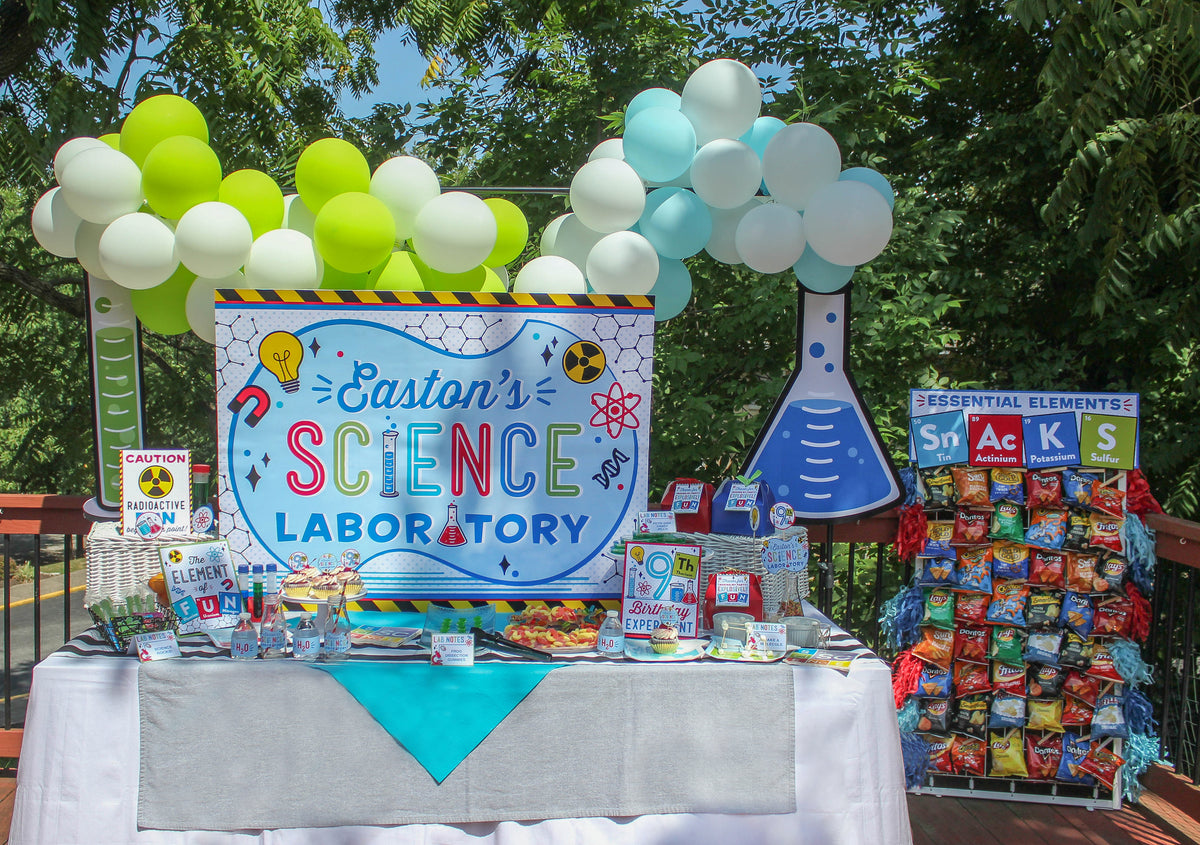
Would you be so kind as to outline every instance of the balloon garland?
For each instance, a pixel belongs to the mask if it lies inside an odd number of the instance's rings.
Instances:
[[[127,116],[118,135],[70,139],[57,152],[53,168],[57,182],[35,205],[31,223],[36,240],[56,257],[77,258],[89,273],[137,292],[133,307],[144,325],[165,335],[192,331],[210,343],[214,341],[212,291],[225,285],[273,288],[372,287],[395,290],[505,290],[509,264],[523,252],[529,239],[529,222],[513,202],[444,191],[430,166],[411,156],[391,157],[372,173],[363,154],[344,139],[322,138],[302,151],[294,173],[298,194],[286,196],[268,175],[252,169],[223,175],[203,117],[189,101],[167,93],[143,100]],[[670,319],[685,308],[693,288],[684,260],[704,251],[717,261],[771,274],[791,269],[805,289],[826,294],[845,287],[855,267],[878,256],[891,236],[893,192],[885,177],[868,168],[841,169],[841,154],[833,138],[818,126],[761,116],[762,88],[750,67],[720,58],[696,69],[679,94],[663,88],[646,89],[633,97],[626,110],[624,137],[601,142],[571,180],[569,213],[550,221],[541,235],[540,254],[514,274],[515,292],[654,294],[658,320]]]

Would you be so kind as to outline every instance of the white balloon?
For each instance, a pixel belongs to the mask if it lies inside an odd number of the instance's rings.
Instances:
[[[120,217],[109,224],[99,242],[99,259],[108,277],[117,284],[133,290],[149,289],[166,281],[175,271],[180,263],[175,251],[175,235],[171,227],[155,215],[133,212]]]
[[[199,277],[220,278],[235,272],[245,264],[254,240],[250,224],[239,210],[227,203],[212,201],[199,204],[186,211],[176,226],[176,248],[179,259],[188,269]]]
[[[546,293],[579,294],[586,293],[586,283],[582,272],[573,263],[559,256],[543,255],[528,262],[517,274],[512,290],[515,293]]]
[[[64,258],[74,258],[76,254],[75,247],[75,236],[83,220],[70,209],[59,187],[55,187],[44,194],[35,205],[31,217],[31,227],[36,240],[47,251],[56,256]]]
[[[260,235],[253,243],[244,270],[247,285],[254,288],[273,289],[311,289],[319,286],[324,270],[324,263],[311,238],[300,232],[288,229],[275,229]]]
[[[497,276],[505,286],[506,288],[509,286],[510,278],[508,267],[504,265],[489,268],[495,272]]]
[[[735,247],[746,265],[761,273],[777,273],[790,268],[797,262],[805,247],[805,223],[799,212],[779,203],[768,203],[747,211],[738,225],[735,236]]]
[[[596,292],[606,294],[642,295],[648,293],[657,279],[659,270],[659,256],[651,243],[643,236],[634,232],[620,231],[608,235],[601,239],[589,253],[586,264],[586,276],[589,283]]]
[[[210,344],[215,344],[215,316],[214,291],[220,288],[246,288],[245,276],[240,272],[235,272],[222,278],[197,277],[188,289],[185,305],[185,311],[189,325],[196,335]]]
[[[56,180],[60,182],[66,166],[75,156],[87,149],[94,149],[109,146],[104,142],[92,137],[78,137],[69,140],[60,146],[54,158],[53,165]]]
[[[565,258],[575,265],[581,273],[585,272],[587,257],[593,247],[605,234],[593,230],[584,225],[575,214],[569,214],[559,226],[554,243],[554,250],[550,254]]]
[[[601,142],[591,153],[588,160],[589,162],[604,158],[624,161],[623,140],[620,138],[613,138]]]
[[[757,77],[749,67],[732,59],[717,59],[700,66],[689,78],[682,91],[681,111],[695,126],[698,146],[718,138],[739,138],[749,130],[759,115],[762,102],[762,89]]]
[[[737,250],[735,240],[738,225],[747,212],[762,205],[762,199],[757,197],[734,209],[711,209],[713,227],[711,236],[704,250],[716,260],[725,264],[736,265],[744,262]]]
[[[284,196],[284,215],[281,228],[285,228],[301,232],[311,239],[314,237],[315,215],[297,194]]]
[[[447,273],[462,273],[480,266],[495,246],[498,230],[496,220],[490,208],[478,197],[462,192],[451,192],[438,195],[424,204],[416,216],[414,231],[412,237],[414,250],[421,259],[432,268]]]
[[[141,174],[136,164],[126,155],[103,144],[101,146],[84,149],[72,158],[65,167],[60,182],[64,196],[71,209],[84,220],[99,223],[109,223],[121,216],[138,210],[145,200],[141,188]]]
[[[739,207],[756,195],[762,182],[762,165],[758,156],[750,146],[738,140],[726,139],[717,139],[706,144],[697,152],[690,170],[693,191],[711,208],[730,209]]]
[[[892,214],[885,199],[879,191],[867,184],[855,181],[839,181],[818,190],[811,198],[804,216],[806,233],[811,246],[820,257],[834,264],[846,266],[861,265],[878,256],[889,241],[893,225]]]
[[[776,201],[800,211],[805,210],[808,200],[816,190],[837,180],[841,169],[841,156],[836,142],[825,129],[810,123],[800,123],[786,126],[775,134],[767,144],[762,160],[764,181],[770,194]]]
[[[102,279],[110,279],[100,260],[99,251],[99,241],[107,228],[108,224],[96,223],[84,220],[79,226],[75,236],[74,246],[75,256],[78,261],[90,275]]]
[[[373,174],[368,192],[382,201],[391,212],[396,225],[396,239],[398,243],[412,237],[416,231],[416,219],[425,204],[441,194],[441,188],[437,175],[426,163],[412,156],[398,156],[383,162]]]
[[[551,255],[555,254],[555,246],[557,239],[559,230],[563,222],[573,215],[569,214],[561,215],[547,224],[540,239],[540,253],[544,255]]]
[[[612,159],[600,159],[583,165],[572,180],[570,188],[570,202],[573,212],[584,225],[596,232],[611,233],[627,229],[636,223],[645,208],[646,194],[642,179],[628,163]]]

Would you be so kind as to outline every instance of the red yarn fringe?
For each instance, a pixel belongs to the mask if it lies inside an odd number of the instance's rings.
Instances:
[[[895,545],[900,561],[905,562],[911,561],[920,551],[927,535],[927,517],[921,504],[916,503],[901,508],[899,512],[898,529]]]
[[[1130,630],[1132,638],[1139,642],[1145,642],[1149,634],[1152,611],[1150,602],[1143,596],[1134,583],[1130,582],[1126,586],[1126,592],[1133,605]]]
[[[906,699],[916,692],[923,666],[922,661],[914,655],[911,648],[900,653],[892,663],[894,704],[898,711],[903,705]]]
[[[1149,485],[1140,469],[1132,469],[1126,475],[1127,488],[1126,493],[1126,511],[1142,516],[1147,513],[1164,513],[1163,509],[1151,492]]]

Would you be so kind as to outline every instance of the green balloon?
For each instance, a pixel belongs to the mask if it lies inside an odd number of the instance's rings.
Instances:
[[[316,216],[314,226],[314,240],[318,251],[327,263],[346,273],[367,273],[387,257],[394,247],[395,237],[395,223],[386,205],[380,200],[364,192],[351,192],[340,194],[326,202]]]
[[[445,273],[429,267],[426,278],[426,289],[433,291],[466,291],[473,292],[480,291],[485,284],[487,268],[480,266],[464,272],[455,274]]]
[[[176,335],[191,331],[186,311],[187,293],[196,276],[182,265],[164,282],[152,288],[132,291],[131,295],[132,303],[136,316],[145,327],[161,335]]]
[[[206,143],[187,135],[177,135],[161,141],[147,155],[142,166],[142,190],[150,206],[163,217],[176,220],[196,204],[217,200],[221,181],[221,165],[216,155]]]
[[[485,267],[485,280],[480,290],[483,292],[509,292],[504,282],[496,272],[490,267]]]
[[[417,291],[426,289],[422,273],[430,270],[414,253],[399,250],[392,253],[384,264],[369,274],[375,281],[374,289],[383,290]]]
[[[125,119],[120,134],[120,151],[127,155],[140,167],[151,150],[163,140],[178,135],[188,135],[208,144],[209,136],[206,121],[196,106],[184,98],[171,94],[164,94],[148,98],[136,106]]]
[[[99,139],[115,150],[120,150],[120,133],[108,133],[99,136]]]
[[[522,212],[514,203],[502,198],[488,198],[484,202],[490,208],[497,223],[497,238],[495,246],[483,263],[490,267],[506,265],[520,256],[528,242],[529,228],[527,220]]]
[[[327,262],[324,271],[319,288],[334,290],[371,290],[374,286],[367,273],[345,273]]]
[[[221,181],[218,199],[236,208],[244,215],[251,226],[254,239],[268,231],[281,227],[284,213],[284,204],[282,191],[272,178],[259,170],[243,169],[230,174]]]
[[[332,198],[342,193],[353,192],[368,193],[371,174],[365,156],[349,142],[335,138],[325,138],[312,143],[302,152],[296,165],[295,175],[297,189],[306,206],[315,214]]]

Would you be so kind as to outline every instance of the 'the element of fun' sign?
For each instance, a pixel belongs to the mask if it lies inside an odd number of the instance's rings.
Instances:
[[[206,630],[230,627],[237,623],[239,613],[243,610],[241,593],[238,587],[227,543],[221,541],[158,547],[166,587],[179,622],[178,631],[181,636],[199,634]]]
[[[647,498],[648,437],[654,322],[652,303],[645,297],[442,293],[444,292],[220,291],[216,294],[218,434],[223,460],[220,531],[252,563],[277,561],[291,568],[323,560],[354,559],[373,599],[616,597],[621,587],[614,561],[603,556],[616,536],[631,533]]]

